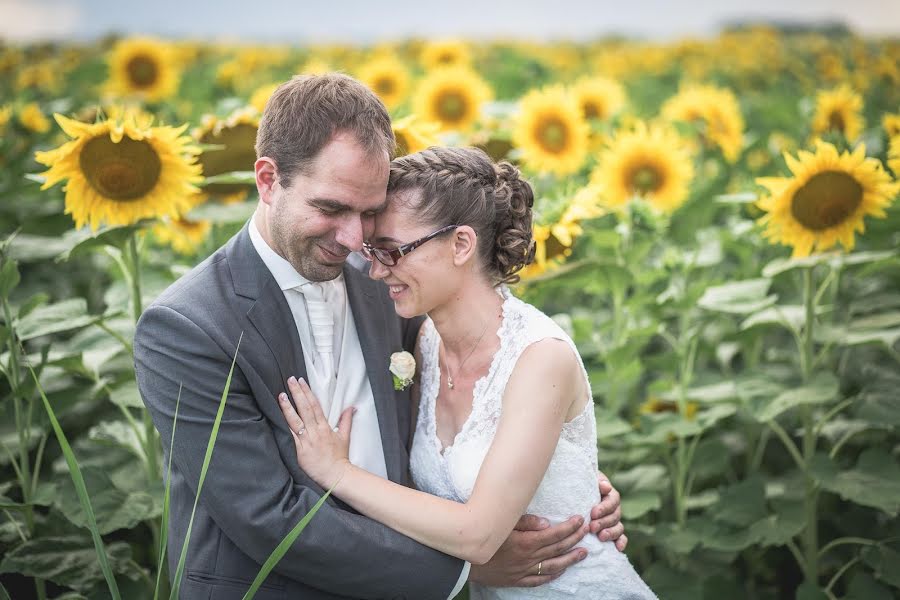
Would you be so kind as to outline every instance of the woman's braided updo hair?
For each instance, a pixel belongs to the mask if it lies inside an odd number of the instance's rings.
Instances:
[[[396,196],[399,192],[418,191],[416,195],[402,195],[408,208],[416,212],[421,221],[439,226],[456,224],[472,226],[478,237],[477,255],[494,284],[513,283],[519,281],[518,271],[533,261],[535,252],[532,236],[532,209],[534,198],[531,186],[519,176],[518,169],[506,161],[496,164],[481,150],[473,148],[433,147],[426,150],[394,159],[391,164],[388,194]]]

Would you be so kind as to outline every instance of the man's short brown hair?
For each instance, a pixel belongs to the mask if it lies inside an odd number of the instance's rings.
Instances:
[[[322,75],[298,75],[278,87],[267,102],[256,136],[256,157],[269,157],[275,162],[282,185],[288,188],[293,175],[307,172],[311,162],[336,133],[345,132],[352,134],[368,153],[377,156],[382,153],[389,159],[396,145],[388,112],[379,98],[365,86],[349,76],[337,73],[329,73]]]

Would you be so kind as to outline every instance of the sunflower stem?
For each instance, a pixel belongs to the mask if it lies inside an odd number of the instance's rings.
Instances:
[[[812,463],[816,449],[816,431],[812,408],[807,405],[802,407],[803,435],[802,445],[804,480],[804,508],[806,525],[803,534],[803,549],[805,564],[804,572],[808,581],[815,585],[818,579],[818,562],[819,556],[817,518],[818,489],[811,472]],[[803,332],[801,353],[802,381],[805,386],[811,381],[813,372],[815,311],[817,298],[814,279],[813,267],[803,268],[803,296],[805,308],[805,326]]]

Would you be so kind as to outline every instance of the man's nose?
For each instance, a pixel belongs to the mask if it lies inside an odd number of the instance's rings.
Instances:
[[[335,240],[350,251],[357,252],[361,250],[364,237],[363,224],[362,219],[360,215],[348,215],[342,222],[336,233]]]

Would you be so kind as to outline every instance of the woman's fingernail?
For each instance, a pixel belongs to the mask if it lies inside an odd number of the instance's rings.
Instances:
[[[281,393],[278,395],[278,399],[283,402],[287,402],[287,396],[285,393]]]
[[[579,553],[579,560],[583,560],[586,558],[587,554],[587,552],[583,550],[580,552]]]
[[[289,377],[288,382],[290,384],[297,384],[297,380],[294,376],[290,376],[292,377]]]

